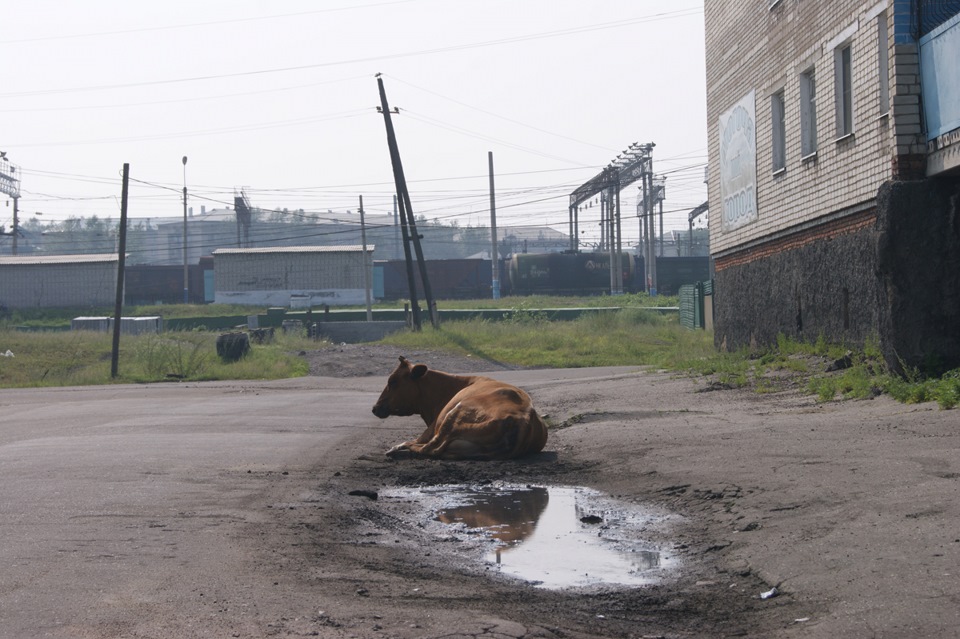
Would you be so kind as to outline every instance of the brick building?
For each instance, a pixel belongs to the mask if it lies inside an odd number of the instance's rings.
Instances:
[[[889,364],[941,369],[960,365],[960,96],[960,0],[705,0],[709,182],[711,253],[715,261],[715,336],[720,348],[773,343],[780,333],[809,341],[820,337],[854,346],[877,341]]]

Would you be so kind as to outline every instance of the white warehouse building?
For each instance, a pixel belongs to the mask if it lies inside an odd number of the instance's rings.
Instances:
[[[100,307],[111,307],[115,304],[119,258],[117,254],[88,254],[84,255],[20,256],[0,256],[0,304],[8,308]]]
[[[365,254],[362,246],[302,246],[240,249],[218,249],[213,252],[215,289],[214,302],[219,303],[264,306],[330,306],[359,305],[364,303],[366,281],[372,282],[372,260],[373,246],[368,246]],[[364,269],[368,272],[365,280]]]

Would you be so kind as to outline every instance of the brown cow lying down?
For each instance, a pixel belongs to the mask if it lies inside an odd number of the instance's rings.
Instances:
[[[392,457],[407,454],[444,459],[508,459],[542,451],[547,439],[547,429],[534,408],[527,393],[512,385],[481,376],[461,376],[428,369],[425,364],[412,364],[401,355],[399,365],[390,375],[386,386],[373,408],[373,413],[378,417],[420,415],[428,426],[418,439],[396,445],[385,454]]]

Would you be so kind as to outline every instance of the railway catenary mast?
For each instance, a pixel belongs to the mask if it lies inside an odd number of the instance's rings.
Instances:
[[[13,200],[13,220],[12,229],[9,234],[12,238],[12,245],[11,251],[13,255],[17,255],[18,249],[17,241],[19,232],[18,225],[18,207],[20,195],[20,181],[18,167],[10,162],[6,156],[6,152],[0,152],[0,193],[10,196]],[[7,234],[0,229],[0,234]]]
[[[606,218],[609,224],[607,235],[609,239],[611,262],[611,294],[623,294],[621,259],[622,251],[620,225],[620,190],[642,179],[645,186],[653,177],[651,153],[656,143],[641,144],[634,142],[598,174],[579,187],[570,195],[569,212],[570,252],[579,252],[579,225],[578,212],[581,204],[598,194],[606,193],[606,201],[609,212]],[[652,234],[648,241],[651,250],[645,249],[645,267],[647,271],[647,291],[656,294],[656,282],[655,255],[652,254]],[[650,203],[645,212],[646,219],[652,221],[652,198],[645,198]]]

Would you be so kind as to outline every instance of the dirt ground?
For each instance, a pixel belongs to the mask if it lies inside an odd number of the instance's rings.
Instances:
[[[525,387],[553,426],[545,452],[525,460],[505,462],[447,462],[385,459],[381,451],[423,429],[418,417],[388,419],[377,442],[367,432],[344,450],[342,468],[317,467],[316,483],[307,499],[313,510],[275,508],[284,534],[271,551],[323,600],[313,618],[286,619],[272,630],[283,636],[428,637],[954,637],[960,629],[960,412],[940,410],[934,403],[907,407],[890,399],[820,403],[796,390],[800,380],[784,380],[777,392],[719,388],[712,381],[630,369],[583,369],[562,383],[524,385],[524,373],[490,361],[366,345],[337,345],[307,354],[314,376],[386,378],[399,354],[451,373],[485,372]],[[410,526],[412,503],[375,497],[395,488],[498,481],[527,485],[588,486],[630,504],[654,507],[675,515],[661,543],[680,560],[680,568],[656,585],[634,588],[599,588],[583,591],[549,591],[492,573],[487,565],[467,559],[455,534],[440,541],[424,526]],[[777,596],[760,598],[775,587]]]

